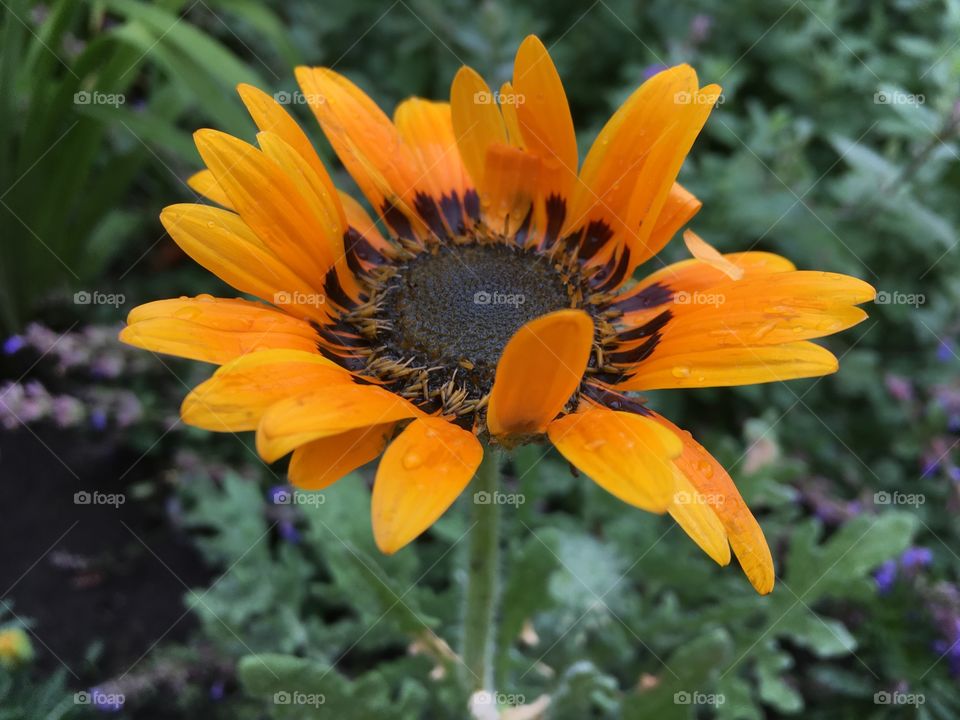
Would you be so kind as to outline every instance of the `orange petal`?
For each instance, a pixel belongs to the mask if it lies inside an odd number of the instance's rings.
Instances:
[[[216,203],[228,209],[233,209],[229,199],[215,178],[210,170],[204,169],[191,176],[187,181],[190,188],[203,197]]]
[[[248,84],[241,84],[236,87],[241,98],[259,130],[275,134],[296,151],[310,166],[327,190],[328,194],[335,195],[335,186],[328,172],[316,152],[311,142],[299,125],[275,99],[266,93]]]
[[[195,388],[185,399],[181,408],[181,418],[188,424],[209,430],[236,432],[256,429],[260,419],[269,406],[283,399],[307,393],[329,385],[353,383],[349,372],[316,352],[296,350],[273,349],[251,353],[237,358],[219,368],[212,377]]]
[[[343,164],[371,203],[399,233],[406,233],[397,223],[397,218],[388,213],[388,208],[397,207],[415,234],[423,234],[423,228],[414,209],[414,200],[420,176],[415,159],[391,121],[367,95],[348,79],[328,68],[297,67],[296,77],[326,136]]]
[[[651,246],[658,247],[664,247],[680,228],[687,224],[700,209],[703,203],[679,183],[674,182],[667,197],[666,201],[658,217],[650,239]]]
[[[570,198],[577,174],[578,154],[573,122],[563,85],[555,66],[542,42],[534,35],[524,39],[516,54],[512,84],[516,98],[516,117],[526,149],[541,160],[544,170],[541,176],[544,197],[555,194],[563,198]]]
[[[404,141],[410,148],[417,163],[422,186],[438,205],[442,198],[452,198],[454,193],[461,204],[458,220],[459,226],[449,227],[454,232],[461,232],[466,223],[462,210],[465,194],[472,186],[459,153],[452,123],[451,109],[448,103],[430,101],[419,98],[411,98],[397,105],[394,115],[394,123]]]
[[[602,407],[593,407],[584,411],[567,415],[551,423],[547,430],[550,440],[565,458],[606,490],[625,502],[652,512],[663,513],[670,507],[675,488],[671,459],[679,455],[682,448],[680,439],[650,419],[633,413],[613,411]]]
[[[488,148],[496,144],[504,145],[508,143],[507,131],[503,119],[488,85],[472,68],[462,67],[455,76],[451,88],[451,119],[460,155],[464,164],[478,191],[482,195],[489,186],[485,179],[486,160]]]
[[[528,322],[516,332],[507,344],[499,361],[490,397],[487,421],[490,432],[497,436],[542,433],[563,408],[581,381],[591,352],[594,334],[593,320],[584,311],[571,309],[557,311]]]
[[[350,195],[341,191],[338,194],[345,213],[348,226],[362,237],[375,249],[382,254],[391,255],[393,251],[392,246],[385,239],[374,221],[360,203]]]
[[[328,319],[324,294],[311,286],[292,269],[277,258],[236,214],[226,210],[198,204],[181,204],[165,207],[160,216],[161,222],[169,234],[187,255],[236,289],[276,304],[281,304],[293,314],[323,322]],[[289,297],[290,303],[282,302]]]
[[[317,439],[334,435],[358,428],[388,423],[423,415],[419,409],[406,400],[378,386],[364,385],[339,385],[323,388],[307,394],[286,399],[274,404],[264,413],[257,430],[256,444],[259,453],[267,462],[272,462],[300,446]]]
[[[664,427],[680,436],[683,443],[683,453],[675,461],[676,465],[715,512],[726,530],[732,548],[751,583],[760,594],[767,594],[772,590],[775,578],[772,557],[761,528],[746,504],[729,475],[710,453],[692,438],[690,433],[682,430],[661,416],[654,414],[653,418]]]
[[[488,149],[486,161],[485,181],[488,185],[481,197],[481,208],[487,225],[496,232],[511,236],[523,225],[534,203],[539,196],[536,185],[540,172],[540,161],[531,154],[508,145],[494,145]]]
[[[375,479],[372,501],[372,519],[375,541],[382,552],[392,554],[420,535],[442,515],[468,485],[482,459],[483,448],[473,434],[441,418],[424,417],[414,421],[391,443],[380,462]]]
[[[618,390],[647,390],[673,388],[689,388],[746,385],[826,375],[836,372],[839,366],[836,357],[826,349],[811,342],[803,342],[757,347],[733,347],[715,348],[660,358],[655,357],[640,362],[633,377],[617,385]]]
[[[120,340],[134,346],[157,352],[218,364],[222,364],[247,353],[270,348],[283,348],[315,352],[319,338],[315,329],[308,323],[261,304],[239,299],[216,299],[209,296],[155,301],[135,308],[128,314],[127,325],[120,333]]]
[[[383,451],[396,426],[393,422],[350,430],[336,435],[315,440],[297,448],[292,454],[288,471],[288,475],[292,484],[302,489],[314,491],[326,488],[344,476],[378,457]]]
[[[325,229],[317,228],[308,209],[296,200],[299,196],[296,186],[279,165],[255,148],[236,138],[213,130],[199,130],[194,136],[199,152],[241,217],[256,234],[287,266],[301,269],[305,276],[315,282],[321,282],[334,260],[329,243],[324,238]]]
[[[688,230],[683,234],[684,241],[691,254],[696,258],[719,270],[733,280],[741,280],[744,274],[744,270],[726,258],[722,254],[692,231]]]
[[[670,514],[691,539],[710,557],[722,567],[730,562],[730,547],[725,528],[708,501],[707,495],[700,493],[674,462],[673,470],[675,490],[669,509]]]

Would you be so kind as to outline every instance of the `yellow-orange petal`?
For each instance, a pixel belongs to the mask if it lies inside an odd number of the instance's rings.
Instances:
[[[324,322],[328,319],[325,296],[279,259],[253,232],[239,216],[230,211],[198,204],[180,204],[166,207],[159,215],[163,226],[181,249],[195,261],[236,289],[280,306],[297,316]]]
[[[642,390],[731,386],[755,384],[827,375],[838,371],[838,361],[829,350],[808,341],[771,346],[711,348],[699,351],[658,358],[655,356],[638,364],[635,374],[617,386],[621,390]]]
[[[209,430],[233,432],[255,430],[264,412],[273,404],[286,398],[305,394],[329,385],[352,383],[352,377],[348,371],[317,353],[298,350],[273,349],[251,353],[237,358],[219,368],[212,377],[195,388],[184,399],[181,409],[181,418],[188,424]]]
[[[723,272],[729,279],[736,280],[742,279],[744,275],[744,270],[726,258],[722,254],[692,231],[688,229],[683,236],[684,241],[692,256]]]
[[[295,267],[313,282],[321,282],[334,260],[329,243],[323,240],[324,229],[317,228],[307,208],[301,203],[295,202],[298,195],[295,184],[278,164],[257,149],[238,139],[217,131],[200,129],[194,136],[199,152],[241,217],[263,242],[289,267]]]
[[[396,128],[375,102],[350,80],[328,68],[297,67],[295,74],[309,105],[320,123],[324,133],[343,164],[372,205],[383,215],[389,207],[396,207],[411,225],[414,234],[423,234],[424,229],[414,209],[414,200],[420,176],[415,159]],[[403,229],[396,225],[396,219],[388,214],[385,218],[399,234]]]
[[[295,449],[291,457],[288,474],[292,484],[305,490],[315,491],[324,489],[346,475],[378,457],[383,451],[395,428],[394,422],[355,429],[312,441]]]
[[[303,395],[286,399],[273,404],[263,415],[257,429],[256,443],[259,454],[268,462],[275,461],[295,448],[317,439],[339,434],[357,428],[393,422],[423,415],[422,411],[408,401],[378,386],[353,384],[331,386]]]
[[[487,150],[492,146],[508,144],[507,131],[503,119],[489,87],[476,71],[466,66],[460,69],[454,78],[451,88],[451,118],[459,152],[463,162],[481,196],[489,186],[485,179]]]
[[[656,222],[650,238],[650,244],[654,247],[665,247],[669,241],[679,229],[689,222],[702,206],[702,202],[679,183],[674,182]]]
[[[415,420],[390,444],[379,464],[373,489],[372,506],[372,521],[375,540],[382,553],[392,554],[420,535],[442,515],[468,485],[482,459],[483,449],[474,434],[440,418],[424,417]]]
[[[201,196],[218,204],[228,209],[233,209],[230,201],[223,189],[218,183],[210,170],[204,169],[193,174],[187,181],[188,186]]]
[[[239,299],[218,299],[206,296],[155,301],[136,307],[129,313],[126,327],[120,332],[120,341],[149,350],[216,364],[222,364],[247,353],[270,348],[283,348],[315,352],[319,338],[316,331],[309,323],[261,304]]]
[[[506,345],[499,361],[489,403],[487,422],[490,432],[497,436],[521,435],[543,432],[564,407],[580,383],[591,352],[594,334],[593,321],[585,311],[569,309],[557,311],[530,321],[518,330]]]
[[[674,461],[680,470],[711,507],[723,524],[734,552],[750,582],[759,593],[766,594],[772,590],[775,578],[772,556],[762,530],[727,472],[707,450],[693,439],[689,432],[684,431],[662,416],[653,413],[654,420],[672,432],[679,435],[683,444],[683,453]]]
[[[576,136],[567,98],[558,72],[543,43],[535,36],[531,35],[524,39],[518,49],[515,60],[512,86],[514,90],[517,122],[527,150],[539,158],[544,168],[541,178],[544,197],[554,194],[570,199],[577,175],[578,159]]]
[[[721,566],[729,564],[731,556],[726,530],[710,504],[706,495],[698,490],[674,462],[674,478],[675,490],[669,509],[670,514],[687,535],[710,557]]]
[[[421,98],[409,98],[398,105],[394,114],[394,124],[416,160],[423,188],[438,204],[443,197],[451,198],[454,193],[461,204],[461,212],[457,222],[462,224],[466,222],[462,214],[462,205],[466,193],[472,186],[459,153],[452,123],[450,103],[428,101]],[[457,226],[449,228],[455,233],[460,232],[461,228]]]
[[[592,407],[583,411],[567,415],[551,423],[547,430],[550,440],[567,460],[606,490],[623,501],[652,512],[663,513],[669,508],[675,491],[672,461],[682,450],[680,438],[648,418],[633,413],[614,411],[601,407]]]
[[[237,90],[249,113],[260,131],[272,133],[282,138],[284,142],[295,150],[310,166],[324,185],[330,195],[335,195],[336,189],[328,172],[316,152],[312,143],[299,125],[275,99],[266,93],[248,84],[239,84]]]

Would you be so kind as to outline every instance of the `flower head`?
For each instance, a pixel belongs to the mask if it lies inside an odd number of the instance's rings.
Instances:
[[[34,656],[33,646],[25,631],[17,626],[0,630],[0,665],[9,668],[17,666],[30,661]]]
[[[574,127],[560,77],[540,40],[529,36],[518,49],[512,81],[493,91],[474,70],[462,68],[453,81],[449,103],[412,98],[398,105],[391,121],[352,81],[327,68],[297,68],[297,79],[327,138],[373,209],[379,224],[351,197],[338,191],[302,129],[272,96],[244,84],[238,90],[259,129],[256,147],[224,133],[203,129],[194,136],[207,169],[190,178],[193,189],[222,207],[191,204],[168,206],[160,216],[171,237],[193,258],[234,287],[271,304],[203,296],[153,302],[133,310],[120,337],[133,345],[222,365],[212,378],[190,393],[181,409],[184,421],[213,431],[257,430],[257,451],[269,462],[292,452],[289,479],[303,489],[321,489],[382,453],[373,490],[373,533],[383,552],[394,553],[428,528],[463,491],[483,458],[482,441],[507,447],[548,439],[574,465],[622,501],[656,513],[668,512],[716,562],[729,563],[731,545],[755,588],[769,593],[775,576],[762,532],[723,467],[692,437],[652,410],[634,392],[662,388],[726,386],[822,375],[838,369],[835,357],[809,339],[841,331],[866,317],[856,305],[874,297],[872,287],[847,276],[798,270],[785,258],[759,251],[722,255],[691,232],[684,237],[694,258],[659,268],[639,283],[632,278],[698,210],[701,202],[675,181],[682,162],[719,97],[719,86],[700,86],[693,68],[683,65],[658,72],[632,94],[604,127],[580,166]]]

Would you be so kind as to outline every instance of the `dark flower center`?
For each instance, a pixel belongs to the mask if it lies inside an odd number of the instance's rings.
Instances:
[[[574,304],[570,287],[545,257],[503,245],[442,246],[435,252],[423,253],[402,267],[386,286],[383,316],[390,320],[392,328],[385,336],[386,344],[426,366],[461,364],[491,378],[504,347],[517,330],[530,320]]]

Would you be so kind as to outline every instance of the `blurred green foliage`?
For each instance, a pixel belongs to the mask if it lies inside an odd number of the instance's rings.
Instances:
[[[271,91],[294,91],[293,64],[330,64],[365,87],[387,110],[408,94],[444,97],[457,67],[466,62],[497,83],[509,77],[513,51],[526,33],[541,34],[563,75],[584,149],[618,103],[657,65],[690,62],[705,82],[720,82],[725,96],[684,167],[682,179],[705,203],[692,226],[724,252],[760,248],[785,254],[802,267],[855,274],[883,293],[868,322],[826,343],[842,360],[838,376],[758,387],[654,394],[650,402],[696,434],[728,467],[759,516],[775,555],[780,582],[771,597],[757,597],[736,568],[716,569],[670,522],[629,509],[534,449],[516,455],[509,491],[523,493],[524,505],[505,508],[506,577],[497,672],[502,701],[551,699],[545,716],[557,720],[592,718],[958,717],[960,702],[942,614],[930,608],[956,590],[958,555],[957,399],[960,193],[960,2],[911,0],[850,4],[827,0],[674,3],[466,0],[223,2],[52,1],[41,18],[19,0],[6,3],[0,59],[0,223],[4,322],[15,328],[56,287],[121,286],[133,300],[214,290],[216,281],[187,268],[156,276],[142,262],[163,235],[155,217],[161,206],[193,196],[182,181],[198,166],[188,133],[207,124],[253,139],[233,86],[244,80]],[[199,685],[179,696],[186,715],[199,706],[210,717],[464,718],[457,664],[440,639],[458,649],[464,498],[422,542],[390,559],[377,554],[370,535],[368,494],[358,476],[339,483],[317,505],[287,506],[265,502],[265,487],[281,480],[258,465],[253,478],[183,475],[179,492],[186,527],[222,578],[184,598],[202,624],[196,647],[212,645],[220,659],[205,681],[228,691],[215,703]],[[235,440],[196,433],[182,440],[232,464],[251,459]],[[933,562],[916,572],[897,560],[913,544],[931,549]],[[126,94],[120,106],[74,103],[78,91]],[[283,705],[275,693],[323,694],[322,706]],[[921,694],[922,706],[885,703],[879,693]],[[328,150],[302,107],[294,107],[327,159]],[[206,657],[192,647],[170,650],[187,664]],[[922,506],[884,503],[898,494],[925,497]],[[879,584],[874,575],[893,561],[897,579]],[[146,692],[127,711],[160,701]],[[662,261],[686,254],[675,242]]]

